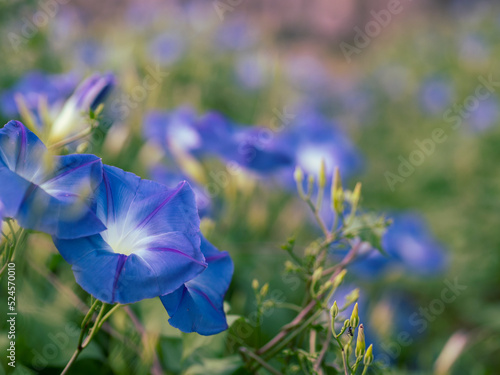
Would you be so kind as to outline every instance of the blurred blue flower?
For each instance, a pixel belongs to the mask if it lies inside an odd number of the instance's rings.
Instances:
[[[495,97],[491,97],[485,100],[479,101],[479,106],[475,110],[471,110],[469,118],[467,120],[470,126],[472,131],[481,132],[489,129],[495,125],[497,125],[500,117],[500,111],[498,99]]]
[[[393,269],[402,270],[408,274],[421,275],[431,275],[444,271],[447,265],[447,258],[443,246],[433,237],[426,224],[423,218],[416,214],[412,213],[404,213],[392,215],[393,223],[382,237],[382,247],[389,256],[382,255],[378,250],[374,249],[364,252],[365,253],[357,262],[352,265],[352,270],[361,276],[371,278],[380,276],[384,273]]]
[[[277,142],[283,150],[287,150],[288,155],[293,159],[293,165],[300,166],[305,173],[313,175],[317,181],[322,160],[325,161],[327,176],[327,181],[331,182],[335,168],[338,167],[343,178],[347,178],[360,171],[363,164],[363,159],[359,152],[347,136],[338,128],[334,122],[329,120],[321,115],[313,113],[309,113],[296,116],[292,123],[281,133],[277,135]],[[285,182],[294,189],[296,183],[293,179],[293,167],[286,171]]]
[[[202,236],[201,241],[201,250],[208,265],[207,269],[192,280],[186,283],[174,292],[160,298],[170,317],[169,323],[184,332],[196,332],[202,335],[210,335],[218,333],[228,328],[223,306],[224,297],[230,284],[234,268],[233,263],[228,253],[218,250]]]
[[[236,61],[235,70],[237,80],[246,88],[250,90],[260,89],[267,81],[270,71],[270,63],[266,57],[257,55],[253,53],[254,54],[239,56]]]
[[[171,32],[156,35],[148,46],[148,55],[151,56],[152,60],[162,65],[170,65],[174,63],[179,60],[182,56],[184,52],[185,48],[185,42],[180,35]]]
[[[419,92],[421,106],[425,112],[434,115],[443,113],[447,107],[451,105],[453,91],[450,83],[447,79],[433,77],[426,80],[424,82],[420,88],[420,94]]]
[[[243,18],[232,18],[224,23],[216,30],[214,44],[218,48],[222,50],[237,51],[248,49],[253,46],[258,39],[258,31]]]
[[[272,173],[278,172],[284,168],[294,168],[294,157],[290,153],[278,140],[279,135],[268,128],[255,126],[253,127],[240,127],[234,130],[232,137],[234,144],[230,153],[224,156],[229,160],[234,161],[248,170],[263,175],[268,175]]]
[[[86,198],[91,194],[101,181],[102,175],[102,164],[100,159],[93,155],[78,155],[52,156],[41,141],[21,123],[16,121],[9,121],[0,131],[0,199],[5,204],[5,215],[16,219],[22,227],[37,230],[68,239],[91,235],[106,229],[104,225],[90,209]]]
[[[210,196],[204,187],[195,182],[180,171],[171,169],[159,165],[151,169],[150,173],[153,180],[165,185],[168,187],[173,187],[177,185],[179,181],[184,180],[188,181],[195,195],[196,203],[200,217],[206,216],[210,213],[212,206],[212,202]]]
[[[14,86],[9,89],[4,91],[0,96],[0,106],[1,110],[6,117],[17,117],[19,113],[15,99],[16,94],[20,94],[23,96],[27,106],[33,113],[37,114],[41,98],[45,96],[49,108],[60,107],[65,100],[70,96],[78,83],[79,78],[77,74],[73,73],[59,74],[48,74],[38,71],[32,71],[23,76]]]
[[[113,75],[109,73],[107,74],[95,74],[86,79],[78,86],[73,94],[66,102],[64,106],[52,125],[49,139],[52,141],[57,141],[83,130],[88,126],[88,121],[83,120],[82,115],[96,109],[107,97],[115,85],[115,79]]]
[[[107,303],[130,303],[171,293],[196,276],[208,266],[200,249],[199,218],[194,198],[194,194],[187,182],[181,182],[173,190],[152,181],[144,180],[133,174],[111,166],[104,166],[102,181],[95,194],[97,216],[106,224],[107,230],[95,235],[73,240],[64,240],[54,236],[54,242],[64,259],[71,264],[78,284],[89,293]]]
[[[213,112],[209,112],[199,117],[194,110],[188,107],[181,107],[173,111],[155,111],[148,113],[144,121],[144,132],[145,138],[161,146],[168,155],[172,153],[179,152],[188,153],[198,158],[209,155],[221,156],[233,153],[234,149],[234,143],[231,136],[233,132],[231,125],[228,120],[218,113]]]

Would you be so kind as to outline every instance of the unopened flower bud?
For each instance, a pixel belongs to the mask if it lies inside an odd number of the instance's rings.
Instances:
[[[337,316],[339,312],[339,307],[338,309],[337,303],[335,300],[334,302],[330,309],[330,314],[331,316],[333,322]]]
[[[334,211],[338,212],[342,212],[343,210],[343,203],[344,197],[341,179],[338,167],[336,168],[335,169],[335,173],[333,179],[331,194],[332,202]]]
[[[320,172],[318,178],[318,182],[319,188],[323,189],[326,185],[326,170],[325,161],[326,160],[322,159],[320,168]]]
[[[298,166],[297,166],[294,173],[294,178],[296,182],[299,186],[299,184],[301,185],[303,181],[304,177],[304,175],[302,169]]]
[[[337,288],[342,283],[347,272],[347,270],[343,269],[334,279],[333,284],[334,288]]]
[[[312,276],[312,283],[313,285],[317,283],[321,278],[322,277],[323,269],[322,267],[318,267],[314,272]]]
[[[259,288],[259,283],[257,279],[253,279],[252,283],[252,287],[255,291],[256,290]]]
[[[267,294],[269,290],[269,284],[267,283],[263,285],[260,291],[260,295],[263,297],[265,297]]]
[[[357,358],[362,357],[365,352],[365,337],[363,324],[360,324],[358,330],[357,342],[356,345],[355,354]]]
[[[352,312],[350,319],[350,326],[354,328],[356,328],[357,327],[359,323],[358,308],[358,304],[356,303]]]
[[[363,363],[365,366],[369,366],[373,361],[373,344],[371,344],[366,351],[364,358]]]

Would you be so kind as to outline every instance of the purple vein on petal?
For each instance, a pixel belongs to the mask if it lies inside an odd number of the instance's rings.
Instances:
[[[200,290],[195,287],[189,286],[188,288],[192,291],[199,295],[203,298],[211,305],[214,310],[218,310],[216,306],[214,305],[210,299],[204,292]]]
[[[119,258],[117,264],[116,270],[115,272],[113,285],[112,292],[112,302],[114,302],[115,298],[115,294],[119,279],[121,273],[124,266],[126,259],[127,261],[127,256],[123,254],[118,254]]]
[[[113,201],[113,197],[109,181],[107,177],[106,173],[103,173],[103,181],[105,185],[107,205],[107,222],[106,224],[110,222],[110,216],[112,216],[111,219],[113,223],[115,220],[114,208]]]
[[[20,162],[24,164],[25,162],[25,154],[27,146],[27,138],[26,131],[24,127],[19,125],[19,122],[15,121],[21,131],[21,143],[18,152],[18,154],[16,162],[15,170],[18,170]]]
[[[66,172],[61,173],[50,179],[46,182],[50,182],[55,181],[75,171],[79,169],[97,162],[99,162],[99,159],[95,159],[95,160],[82,164],[78,166],[65,171]]]
[[[185,257],[198,264],[206,268],[207,266],[208,265],[204,262],[199,261],[195,259],[189,255],[179,250],[171,248],[155,247],[153,248],[149,248],[146,250],[153,251],[165,251],[175,253]]]
[[[208,257],[205,258],[205,259],[207,263],[210,262],[214,261],[227,257],[229,254],[226,252],[222,252],[219,254]]]
[[[158,212],[161,209],[183,188],[186,182],[185,181],[181,183],[179,188],[177,189],[171,194],[154,210],[139,224],[137,225],[136,229],[140,229],[144,227]]]

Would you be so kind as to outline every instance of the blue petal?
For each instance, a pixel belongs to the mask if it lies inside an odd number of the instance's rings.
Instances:
[[[77,283],[86,291],[102,301],[109,303],[115,302],[113,297],[115,282],[114,273],[117,269],[121,258],[119,254],[115,254],[110,247],[102,238],[99,234],[92,236],[69,240],[64,240],[54,237],[53,238],[55,245],[65,260],[71,264]]]
[[[43,169],[43,162],[47,149],[35,134],[29,130],[21,123],[17,121],[9,121],[0,131],[0,166],[5,166],[30,182],[40,170]]]
[[[0,166],[0,188],[0,201],[3,202],[5,210],[5,216],[10,217],[15,217],[17,214],[26,193],[31,184],[30,182],[24,179],[4,166]]]
[[[147,298],[151,298],[170,293],[195,277],[207,267],[200,246],[199,223],[193,192],[185,182],[172,189],[151,181],[143,180],[132,174],[111,166],[104,166],[102,183],[96,192],[96,214],[107,226],[107,230],[97,236],[71,241],[63,241],[56,238],[55,243],[61,253],[73,266],[78,283],[89,293],[109,303],[131,303]]]
[[[188,282],[171,294],[165,295],[160,298],[170,317],[169,323],[184,332],[196,332],[202,335],[213,335],[228,328],[223,306],[224,296],[230,284],[233,272],[233,263],[228,253],[219,251],[205,239],[202,237],[201,249],[208,264],[207,269],[194,279]]]
[[[39,186],[33,184],[26,193],[16,217],[22,227],[42,231],[64,239],[69,239],[87,236],[101,232],[106,228],[88,206],[87,198],[93,191],[102,178],[102,163],[98,157],[91,155],[70,155],[61,157],[56,157],[54,169],[49,176],[39,175],[34,179],[41,182]]]

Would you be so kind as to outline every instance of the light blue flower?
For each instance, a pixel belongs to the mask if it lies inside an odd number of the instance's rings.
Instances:
[[[107,303],[130,303],[171,293],[195,277],[207,267],[200,245],[199,219],[193,191],[185,180],[172,189],[152,181],[144,180],[133,174],[111,166],[104,166],[102,183],[98,188],[95,195],[97,217],[106,225],[107,230],[95,235],[74,240],[64,240],[54,236],[54,242],[64,259],[71,264],[78,284],[95,297]]]
[[[218,333],[228,328],[223,306],[223,300],[231,281],[234,265],[228,253],[217,250],[212,244],[202,237],[201,242],[201,250],[208,265],[207,269],[194,279],[186,283],[173,293],[160,297],[160,298],[170,317],[169,323],[184,332],[196,332],[203,335],[210,335]]]
[[[0,200],[5,204],[5,215],[16,219],[22,227],[41,231],[64,238],[73,238],[91,235],[106,229],[104,225],[91,210],[87,198],[100,183],[102,176],[102,164],[100,159],[93,155],[77,155],[55,156],[50,155],[45,146],[36,135],[27,129],[21,122],[11,121],[0,130]]]

